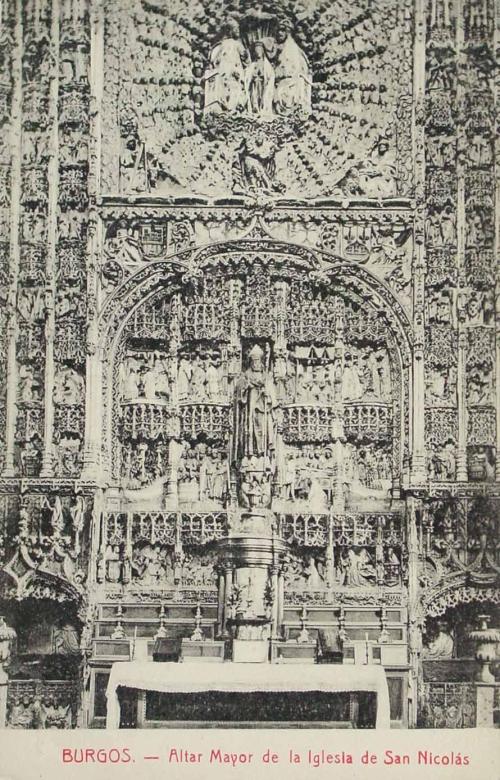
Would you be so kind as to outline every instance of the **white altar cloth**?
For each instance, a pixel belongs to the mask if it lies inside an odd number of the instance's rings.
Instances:
[[[166,662],[134,662],[115,662],[112,666],[107,688],[107,716],[106,727],[110,729],[118,728],[120,721],[120,707],[117,688],[121,686],[147,691],[189,693],[214,691],[237,692],[241,693],[261,691],[270,692],[297,691],[344,692],[375,692],[377,696],[376,728],[390,728],[389,692],[384,669],[380,666],[369,665],[309,664],[239,664],[228,662],[215,665],[205,664]]]

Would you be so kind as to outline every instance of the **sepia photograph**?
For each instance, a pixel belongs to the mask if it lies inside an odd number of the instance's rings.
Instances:
[[[0,728],[21,730],[188,729],[470,729],[500,727],[500,467],[498,242],[499,233],[495,159],[499,24],[495,0],[2,0],[0,31]],[[173,763],[196,763],[197,750],[172,743]],[[224,752],[214,744],[215,763],[232,764]]]

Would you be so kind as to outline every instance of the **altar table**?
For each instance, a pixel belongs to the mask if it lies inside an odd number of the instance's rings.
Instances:
[[[260,692],[274,693],[283,692],[375,692],[377,697],[376,716],[376,728],[390,728],[390,715],[388,687],[384,669],[380,666],[371,665],[305,664],[282,665],[278,664],[238,664],[227,661],[216,666],[209,664],[185,664],[173,662],[115,662],[112,666],[107,688],[107,715],[106,728],[119,729],[120,719],[119,687],[166,693],[198,693],[211,691],[239,693]]]

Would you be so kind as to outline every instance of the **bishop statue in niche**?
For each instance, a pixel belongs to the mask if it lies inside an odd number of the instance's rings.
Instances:
[[[204,76],[205,98],[204,116],[223,113],[232,114],[246,114],[258,119],[269,120],[276,116],[284,116],[296,113],[307,116],[311,110],[311,72],[306,55],[293,38],[291,24],[259,10],[251,12],[239,22],[230,18],[222,29],[220,40],[213,46]]]
[[[237,381],[235,389],[235,429],[234,433],[236,458],[262,457],[269,458],[275,448],[275,412],[277,405],[275,389],[264,364],[264,350],[256,343],[248,354],[249,365]]]

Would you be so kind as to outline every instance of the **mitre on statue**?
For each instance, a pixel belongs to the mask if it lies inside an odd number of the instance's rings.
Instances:
[[[252,363],[261,361],[264,355],[264,352],[261,347],[257,344],[255,344],[248,354],[249,359]]]

